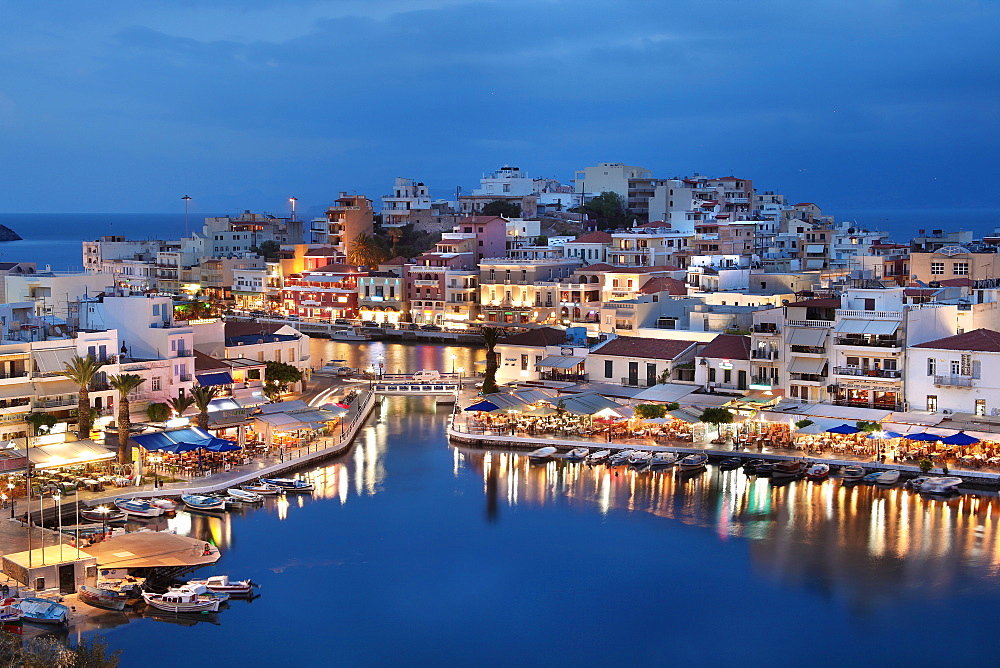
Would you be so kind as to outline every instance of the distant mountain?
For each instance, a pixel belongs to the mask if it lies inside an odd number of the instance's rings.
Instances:
[[[13,241],[22,240],[22,237],[12,230],[6,226],[0,224],[0,241]]]

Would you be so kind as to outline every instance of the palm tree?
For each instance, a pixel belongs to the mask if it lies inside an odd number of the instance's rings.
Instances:
[[[81,440],[89,438],[93,422],[90,406],[89,391],[95,376],[103,365],[92,354],[85,357],[74,355],[64,366],[62,373],[78,385],[78,436]]]
[[[130,460],[129,446],[130,428],[130,408],[128,394],[141,386],[145,379],[135,374],[122,374],[109,376],[109,382],[113,388],[117,390],[119,394],[118,417],[118,464],[128,464]]]
[[[172,399],[169,402],[170,407],[173,411],[176,417],[181,417],[186,410],[194,404],[194,399],[189,395],[186,394]]]
[[[388,229],[388,235],[391,241],[391,252],[393,256],[397,255],[398,246],[403,236],[402,230],[398,227],[393,227]]]
[[[502,329],[495,327],[483,327],[481,330],[481,335],[487,350],[486,355],[486,367],[482,389],[482,394],[498,393],[499,389],[496,383],[496,373],[498,369],[498,353],[496,353],[495,348],[503,334]]]
[[[385,259],[385,252],[374,236],[364,233],[359,233],[350,243],[347,252],[348,263],[353,265],[371,267],[376,266]]]
[[[197,418],[197,425],[202,429],[207,429],[209,424],[208,408],[212,400],[216,397],[218,390],[217,386],[196,386],[191,389],[190,393],[199,411]]]

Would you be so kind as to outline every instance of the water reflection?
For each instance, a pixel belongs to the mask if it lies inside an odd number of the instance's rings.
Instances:
[[[802,480],[780,485],[765,478],[748,477],[741,471],[710,470],[693,476],[675,470],[643,471],[560,461],[534,466],[522,453],[454,449],[457,474],[473,473],[483,479],[487,520],[495,522],[501,519],[503,506],[525,505],[540,506],[556,503],[595,508],[605,515],[616,511],[641,512],[712,530],[721,542],[737,537],[748,539],[755,567],[775,580],[799,582],[824,589],[841,589],[853,598],[870,602],[906,589],[910,596],[951,593],[963,578],[996,577],[1000,563],[1000,532],[996,521],[1000,499],[989,493],[967,494],[951,499],[935,499],[898,488],[886,489],[864,485],[845,486],[835,479],[817,483]]]
[[[368,369],[373,365],[377,367],[381,356],[385,373],[410,373],[423,369],[433,369],[448,373],[461,368],[468,374],[476,370],[475,360],[485,358],[484,350],[479,347],[467,345],[392,343],[377,341],[357,343],[332,341],[316,337],[311,340],[310,347],[313,368],[320,368],[326,360],[344,360],[343,364],[355,368]]]

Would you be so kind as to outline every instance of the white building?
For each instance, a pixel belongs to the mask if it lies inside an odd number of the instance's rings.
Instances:
[[[432,204],[428,187],[423,183],[412,179],[397,177],[394,182],[392,194],[382,196],[382,227],[400,227],[411,222],[411,212],[421,210],[429,210]]]
[[[972,331],[911,346],[907,352],[906,396],[909,410],[949,413],[968,413],[976,415],[1000,415],[1000,332],[986,329],[978,329]]]

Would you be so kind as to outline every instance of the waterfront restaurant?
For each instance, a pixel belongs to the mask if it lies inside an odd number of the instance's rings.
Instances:
[[[336,412],[311,406],[300,400],[294,400],[267,404],[261,407],[261,412],[253,416],[254,430],[266,448],[279,447],[293,447],[307,443],[318,435],[331,433],[344,416],[344,412]]]

